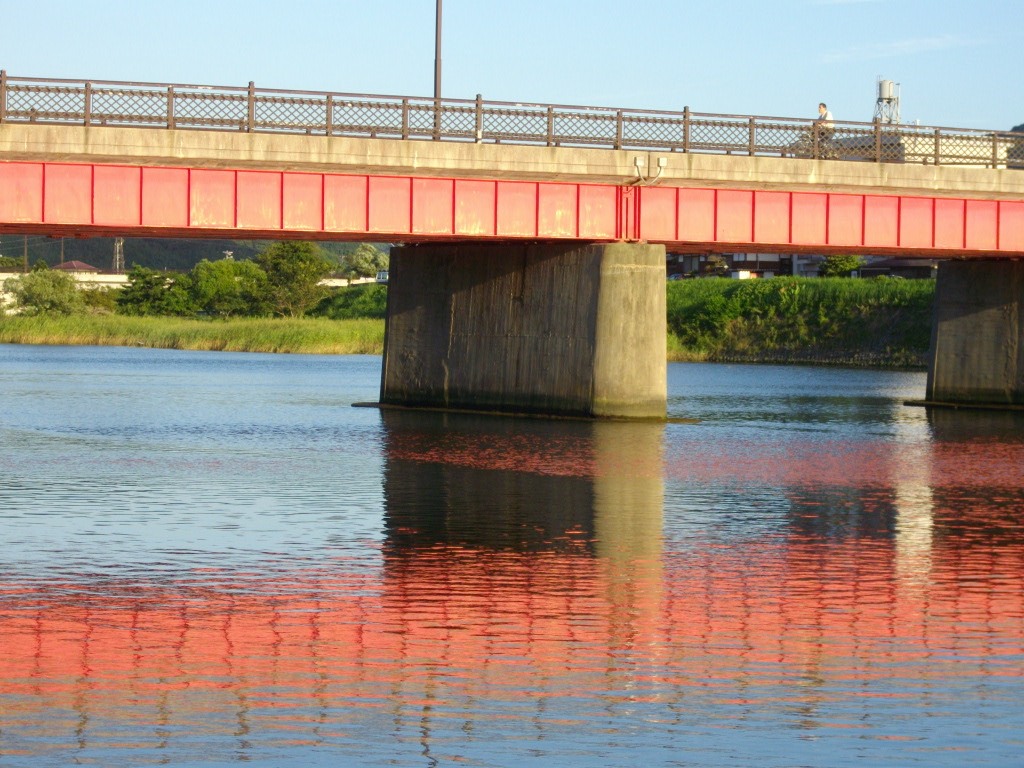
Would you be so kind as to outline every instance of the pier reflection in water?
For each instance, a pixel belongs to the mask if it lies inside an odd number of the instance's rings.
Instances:
[[[242,506],[262,501],[241,549],[174,549],[180,519],[158,511],[178,493],[162,475],[133,501],[151,509],[152,534],[116,551],[79,557],[56,548],[37,528],[41,509],[56,523],[73,515],[74,503],[46,503],[42,473],[4,453],[18,476],[0,485],[11,540],[38,542],[12,553],[0,583],[0,752],[14,765],[69,763],[281,764],[636,764],[740,765],[963,764],[965,756],[995,765],[1012,764],[1021,749],[1024,648],[1024,422],[1014,416],[910,411],[888,396],[860,401],[856,411],[828,404],[832,383],[785,409],[788,420],[748,399],[746,421],[714,406],[696,377],[687,384],[701,425],[566,422],[348,409],[342,452],[307,430],[297,440],[260,399],[280,396],[244,389],[214,435],[167,423],[167,414],[144,413],[131,433],[145,432],[154,467],[184,449],[168,432],[188,432],[196,455],[221,450],[224,462],[192,462],[206,477],[180,477],[198,526],[220,526],[223,485],[251,460]],[[31,413],[4,427],[21,455],[49,455],[49,473],[70,455],[89,465],[124,448],[107,423],[74,432],[75,448],[62,448],[61,426],[30,427]],[[281,361],[297,403],[325,382],[294,358]],[[100,540],[115,512],[84,496]],[[379,464],[376,498],[346,477]],[[380,536],[367,536],[362,510],[378,497]],[[280,518],[303,529],[303,540],[284,539],[274,525]],[[735,367],[729,374],[760,384],[766,370]],[[243,423],[259,442],[259,451],[238,436]]]

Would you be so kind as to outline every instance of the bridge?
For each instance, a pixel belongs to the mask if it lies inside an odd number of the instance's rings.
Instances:
[[[602,416],[661,417],[665,410],[664,250],[862,253],[942,259],[928,398],[936,401],[1024,404],[1024,313],[1019,313],[1024,281],[1024,135],[995,131],[836,122],[826,129],[810,120],[497,102],[272,90],[207,86],[14,78],[0,74],[0,232],[69,235],[375,240],[406,244],[394,252],[381,401],[393,404]]]

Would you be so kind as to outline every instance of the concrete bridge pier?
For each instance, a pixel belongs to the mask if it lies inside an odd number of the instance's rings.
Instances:
[[[666,416],[665,246],[629,243],[465,243],[404,246],[392,250],[380,402],[394,405],[590,417],[662,419]]]
[[[939,264],[927,388],[927,402],[991,406],[1024,406],[1024,261],[973,261],[944,261]]]

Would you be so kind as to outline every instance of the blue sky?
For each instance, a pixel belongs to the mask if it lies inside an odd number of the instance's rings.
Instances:
[[[921,1],[917,0],[780,0],[776,2],[672,0],[444,0],[443,95],[453,97],[591,105],[746,114],[815,117],[817,102],[827,101],[837,119],[871,120],[878,76],[901,83],[903,121],[926,125],[1005,129],[1024,122],[1024,101],[1018,79],[1024,67],[1024,0]],[[0,66],[13,76],[245,85],[250,79],[265,87],[424,96],[433,93],[435,0],[289,0],[169,0],[165,2],[105,0],[0,0],[0,17],[4,26]]]

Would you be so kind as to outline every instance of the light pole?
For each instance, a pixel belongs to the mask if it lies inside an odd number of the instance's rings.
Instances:
[[[442,31],[442,0],[436,0],[435,46],[434,89],[435,110],[434,121],[434,139],[439,141],[441,130],[441,70],[442,62],[441,53]]]
[[[440,100],[441,96],[441,82],[442,60],[441,56],[442,38],[442,0],[436,0],[435,48],[434,89],[434,94],[435,100]]]

